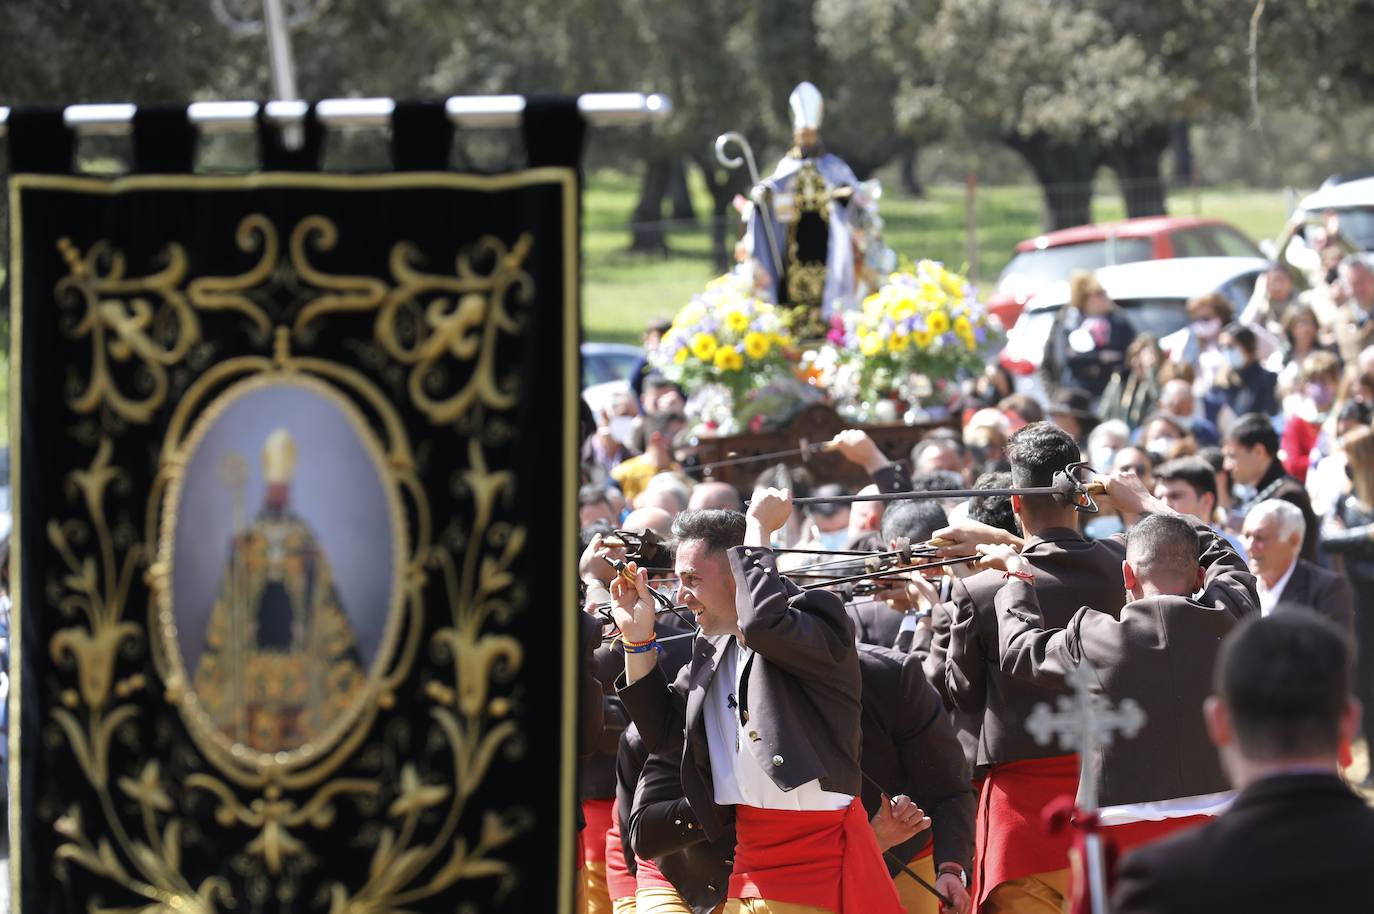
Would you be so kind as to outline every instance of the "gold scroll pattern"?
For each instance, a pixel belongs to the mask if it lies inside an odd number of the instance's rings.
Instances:
[[[415,472],[403,425],[384,395],[348,365],[291,355],[291,340],[307,345],[331,314],[375,311],[374,344],[409,372],[409,403],[435,425],[481,426],[484,413],[510,410],[518,395],[497,377],[497,345],[523,329],[516,307],[532,300],[533,282],[523,266],[534,240],[524,234],[511,246],[490,236],[457,255],[454,276],[421,273],[417,248],[404,240],[390,250],[390,280],[326,273],[311,262],[310,251],[329,251],[340,237],[333,222],[316,214],[297,221],[283,247],[279,229],[265,215],[253,214],[240,221],[234,243],[257,261],[241,275],[189,277],[187,252],[175,243],[164,250],[165,267],[142,277],[129,277],[124,255],[102,240],[83,252],[67,237],[57,243],[68,270],[55,289],[69,338],[90,340],[89,370],[70,392],[67,405],[79,415],[101,411],[138,426],[174,409],[173,435],[185,433],[190,402],[177,403],[168,375],[202,341],[201,312],[237,314],[250,338],[272,352],[211,364],[191,390],[215,377],[274,372],[307,372],[385,411],[382,421],[392,435],[393,485],[407,493],[416,540],[406,572],[409,633],[386,679],[392,688],[428,655],[432,674],[423,691],[446,757],[398,748],[405,761],[396,779],[333,776],[374,718],[360,716],[354,734],[314,763],[288,770],[268,764],[236,769],[232,760],[205,755],[219,773],[194,772],[177,791],[154,758],[132,771],[115,771],[113,743],[137,747],[140,692],[159,687],[171,702],[177,689],[151,683],[141,672],[148,636],[160,617],[157,598],[150,601],[147,629],[129,615],[128,597],[138,574],[158,589],[157,520],[170,462],[186,457],[169,438],[148,509],[145,538],[120,534],[108,516],[107,495],[128,488],[128,475],[112,463],[113,439],[103,434],[89,467],[69,473],[67,489],[76,515],[49,523],[47,537],[65,570],[48,589],[65,622],[48,643],[53,660],[73,685],[62,690],[50,716],[99,801],[99,823],[74,804],[53,825],[62,838],[55,865],[77,865],[142,899],[139,907],[113,907],[93,898],[89,914],[212,914],[242,905],[223,876],[183,873],[184,795],[210,795],[218,827],[247,830],[241,855],[260,882],[285,879],[291,859],[308,855],[308,831],[328,828],[336,819],[338,801],[372,798],[385,804],[368,871],[357,880],[329,886],[329,914],[387,914],[407,910],[464,880],[513,877],[513,866],[498,853],[526,826],[518,810],[485,811],[480,824],[464,827],[468,805],[500,752],[518,750],[519,730],[508,701],[492,687],[515,676],[524,662],[520,641],[489,629],[513,610],[513,564],[525,548],[526,529],[500,520],[498,504],[516,484],[511,472],[489,469],[481,440],[472,436],[460,493],[471,505],[462,542],[453,547],[431,540],[427,498]],[[433,578],[450,608],[448,623],[432,634],[429,653],[417,650],[423,588]],[[290,315],[275,315],[253,294],[285,273],[301,283],[301,297]],[[452,783],[436,781],[432,768],[452,768]],[[385,687],[376,696],[382,710],[395,700]],[[154,659],[168,649],[153,637]]]

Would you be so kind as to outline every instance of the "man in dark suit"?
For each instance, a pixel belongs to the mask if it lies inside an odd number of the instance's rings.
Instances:
[[[901,907],[858,796],[860,792],[860,671],[853,630],[839,597],[821,590],[802,591],[779,576],[768,541],[792,513],[790,495],[770,488],[754,494],[747,517],[728,511],[683,512],[674,522],[678,600],[693,612],[699,625],[692,660],[671,686],[653,656],[655,610],[645,574],[632,566],[612,584],[615,617],[625,641],[625,674],[618,691],[650,752],[657,751],[685,724],[682,781],[684,795],[709,840],[720,836],[734,810],[737,844],[729,897],[753,906],[782,901],[840,914],[899,912]],[[901,813],[920,816],[913,803]]]
[[[981,718],[977,763],[988,771],[978,808],[977,905],[988,911],[1040,910],[1061,905],[1068,879],[1067,836],[1049,837],[1040,826],[1040,810],[1054,796],[1073,793],[1077,785],[1077,760],[1056,747],[1039,747],[1023,725],[1035,704],[1054,701],[1057,692],[1008,676],[1001,671],[997,613],[993,598],[1005,582],[1001,571],[985,570],[954,583],[952,601],[935,611],[951,617],[947,645],[937,631],[925,670],[944,689],[947,705]],[[1047,627],[1063,628],[1078,608],[1087,605],[1114,616],[1126,601],[1122,567],[1126,544],[1121,536],[1090,542],[1078,532],[1075,505],[1059,496],[1041,495],[1011,498],[1025,538],[985,525],[962,523],[938,532],[953,543],[943,550],[950,555],[968,555],[978,543],[1008,543],[1018,547],[1034,579]],[[1025,426],[1008,439],[1006,449],[1014,484],[1019,487],[1049,486],[1066,465],[1080,460],[1079,448],[1067,433],[1046,421]]]
[[[1301,482],[1287,473],[1278,458],[1279,438],[1266,414],[1250,413],[1240,417],[1227,430],[1223,442],[1224,466],[1234,483],[1253,487],[1256,494],[1231,510],[1227,526],[1234,532],[1240,532],[1245,517],[1251,508],[1268,499],[1277,499],[1292,503],[1301,511],[1306,525],[1301,554],[1309,562],[1317,559],[1318,519],[1312,509],[1309,497]]]
[[[1002,672],[1053,688],[1065,688],[1068,675],[1086,659],[1095,668],[1094,690],[1116,705],[1135,699],[1146,711],[1146,726],[1132,739],[1115,741],[1098,752],[1090,767],[1101,820],[1117,846],[1128,848],[1201,823],[1228,802],[1228,783],[1208,739],[1201,710],[1219,644],[1240,618],[1259,613],[1253,578],[1237,553],[1201,520],[1173,513],[1132,475],[1107,479],[1108,493],[1119,510],[1146,515],[1130,530],[1122,575],[1131,598],[1116,617],[1083,606],[1064,629],[1044,628],[1036,591],[1020,576],[1022,560],[1010,547],[984,547],[995,552],[986,557],[1011,574],[998,596]]]
[[[1223,643],[1214,675],[1214,691],[1204,708],[1208,731],[1239,794],[1229,809],[1211,823],[1134,851],[1122,863],[1112,909],[1119,914],[1197,914],[1220,911],[1362,911],[1368,907],[1370,849],[1374,847],[1374,811],[1340,779],[1340,761],[1357,729],[1361,711],[1349,691],[1351,654],[1341,631],[1330,621],[1303,611],[1245,620]]]
[[[1269,499],[1255,505],[1246,516],[1242,532],[1242,540],[1249,555],[1251,568],[1256,573],[1261,612],[1265,615],[1296,606],[1310,608],[1327,617],[1347,633],[1347,638],[1354,643],[1353,601],[1347,577],[1324,569],[1300,556],[1305,536],[1305,521],[1301,511],[1287,501]]]
[[[954,901],[956,911],[968,911],[968,897],[962,881],[972,857],[974,801],[962,752],[937,695],[924,678],[917,658],[876,646],[859,645],[863,712],[862,723],[863,803],[881,848],[890,849],[889,866],[906,914],[936,914],[938,901],[894,864],[893,859],[906,863]],[[650,859],[696,912],[711,911],[725,899],[730,866],[721,862],[734,855],[734,834],[727,824],[725,834],[710,842],[682,795],[680,746],[649,756],[628,811],[625,832],[637,856]],[[898,804],[912,803],[929,815],[928,821],[903,823],[883,790],[891,791]],[[663,890],[641,884],[641,905],[661,899]],[[633,726],[626,734],[638,742]]]

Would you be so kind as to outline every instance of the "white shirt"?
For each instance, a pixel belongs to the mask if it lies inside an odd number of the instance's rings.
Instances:
[[[716,672],[707,693],[703,710],[713,782],[715,802],[722,805],[746,805],[758,808],[780,810],[835,810],[849,807],[853,796],[823,790],[818,780],[812,780],[790,791],[784,791],[776,785],[749,748],[750,732],[739,718],[738,699],[741,676],[751,652],[732,637],[718,656]]]
[[[1142,821],[1158,821],[1202,815],[1217,817],[1228,808],[1236,795],[1235,790],[1211,794],[1106,807],[1099,810],[1099,818],[1103,826],[1113,826]]]
[[[1263,578],[1257,575],[1256,582],[1262,616],[1268,616],[1281,600],[1283,592],[1295,569],[1299,558],[1295,558],[1283,575],[1278,580],[1272,589],[1267,587]]]

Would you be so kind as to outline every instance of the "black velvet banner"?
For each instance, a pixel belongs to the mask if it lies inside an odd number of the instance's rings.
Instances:
[[[492,177],[425,172],[361,176],[281,172],[238,177],[144,174],[113,180],[22,173],[11,180],[16,535],[11,780],[17,911],[322,913],[568,911],[572,901],[575,650],[566,602],[575,591],[578,193],[575,146],[549,166]],[[186,161],[186,151],[154,156],[149,117],[139,123],[140,164]]]

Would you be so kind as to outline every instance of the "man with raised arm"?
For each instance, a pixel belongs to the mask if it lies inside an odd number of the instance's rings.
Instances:
[[[947,704],[969,715],[981,716],[977,761],[986,774],[977,809],[974,906],[985,914],[1005,912],[1057,912],[1062,906],[1068,878],[1068,836],[1049,836],[1041,826],[1040,811],[1056,796],[1075,793],[1078,769],[1074,755],[1036,744],[1024,723],[1035,704],[1054,701],[1055,691],[1005,675],[1001,669],[995,596],[1005,583],[1002,571],[985,570],[954,583],[951,601],[935,609],[936,635],[926,663],[927,675],[944,688]],[[1078,531],[1077,510],[1071,501],[1056,495],[1012,496],[1012,505],[1025,537],[967,521],[936,533],[952,543],[946,550],[950,555],[969,555],[977,544],[1001,542],[1017,545],[1035,582],[1047,626],[1063,627],[1079,606],[1090,605],[1115,616],[1126,600],[1121,565],[1126,550],[1123,537],[1088,542]],[[1035,422],[1021,428],[1007,442],[1006,451],[1015,487],[1052,486],[1055,474],[1081,459],[1077,443],[1066,433],[1049,422]],[[948,635],[942,619],[949,618]]]
[[[1007,581],[996,596],[1002,673],[1049,688],[1067,689],[1067,675],[1086,659],[1094,669],[1093,691],[1118,706],[1130,698],[1146,711],[1146,725],[1133,739],[1118,739],[1099,752],[1092,768],[1101,825],[1122,851],[1206,822],[1230,801],[1229,786],[1207,736],[1202,712],[1219,644],[1242,617],[1260,612],[1254,577],[1226,540],[1200,519],[1176,513],[1148,493],[1134,474],[1107,478],[1107,494],[1119,510],[1144,516],[1130,530],[1121,571],[1130,600],[1115,616],[1084,605],[1062,628],[1052,628],[1042,621],[1042,604],[1024,569],[1024,559],[1010,546],[982,547],[985,560],[1006,571]]]
[[[780,577],[766,544],[792,512],[790,494],[769,489],[755,494],[747,516],[727,511],[684,512],[674,523],[678,600],[692,610],[700,626],[691,662],[671,686],[654,660],[654,609],[645,574],[632,566],[613,583],[614,613],[625,643],[626,671],[618,690],[649,751],[656,751],[685,728],[682,770],[683,793],[700,826],[710,840],[720,836],[733,813],[738,840],[725,912],[837,914],[898,914],[902,909],[860,800],[860,671],[853,630],[838,596],[820,590],[803,592]],[[899,814],[924,818],[920,809],[908,802]]]

